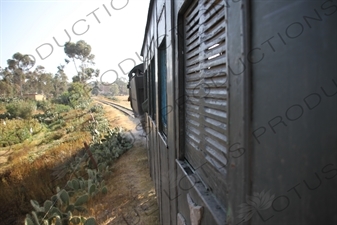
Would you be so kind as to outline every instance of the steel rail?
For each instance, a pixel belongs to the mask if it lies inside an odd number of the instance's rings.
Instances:
[[[133,112],[132,110],[120,105],[113,103],[109,101],[104,100],[94,99],[97,101],[111,106],[119,110],[129,116],[134,117],[135,117]]]

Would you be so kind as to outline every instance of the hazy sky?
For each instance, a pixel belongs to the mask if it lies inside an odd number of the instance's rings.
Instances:
[[[33,55],[36,60],[36,65],[41,65],[45,67],[47,72],[55,73],[58,65],[63,64],[66,57],[63,48],[58,46],[53,38],[61,45],[70,40],[65,31],[66,30],[71,38],[71,42],[76,42],[79,40],[85,40],[92,48],[92,52],[95,56],[96,67],[101,70],[101,74],[109,70],[115,70],[119,76],[131,69],[134,65],[133,59],[137,64],[141,63],[139,56],[142,45],[146,23],[149,0],[34,0],[0,0],[0,66],[4,68],[7,66],[6,62],[14,53],[19,52],[26,54]],[[73,63],[69,63],[65,70],[69,78],[76,74]],[[107,72],[102,81],[106,81],[109,76],[114,77],[115,72]],[[125,60],[120,66],[118,64]]]

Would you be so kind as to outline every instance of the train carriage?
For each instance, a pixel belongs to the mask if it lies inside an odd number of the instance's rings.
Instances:
[[[129,90],[129,97],[130,105],[136,117],[143,115],[144,115],[142,104],[144,101],[144,96],[143,69],[143,64],[141,64],[136,66],[130,71],[128,75],[129,79],[129,82],[127,86]]]
[[[138,100],[140,105],[146,100],[148,106],[145,114],[147,141],[151,176],[154,182],[159,205],[161,224],[203,224],[337,224],[337,212],[337,63],[337,4],[336,0],[316,1],[276,1],[173,0],[151,0],[141,53],[144,59],[143,67],[144,99]]]

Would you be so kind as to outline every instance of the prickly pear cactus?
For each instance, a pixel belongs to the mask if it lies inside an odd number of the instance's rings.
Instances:
[[[103,186],[101,190],[102,194],[107,194],[108,191],[106,186]]]
[[[44,212],[48,212],[53,206],[53,202],[49,200],[46,200],[44,203]]]
[[[91,218],[87,219],[84,223],[84,225],[97,225],[97,224],[94,218]]]
[[[25,221],[25,225],[35,225],[31,218],[30,217],[26,217]]]
[[[112,129],[105,127],[108,122],[96,117],[96,124],[92,123],[89,128],[93,131],[97,130],[99,134],[95,133],[94,141],[89,147],[92,156],[89,157],[88,152],[82,151],[75,157],[73,161],[66,166],[69,172],[74,173],[74,178],[68,181],[64,189],[57,187],[55,195],[49,200],[45,201],[41,207],[36,200],[31,200],[31,204],[34,209],[30,215],[28,214],[25,219],[25,225],[62,225],[66,224],[81,225],[95,225],[97,224],[94,218],[85,218],[81,216],[72,216],[72,212],[81,214],[88,211],[84,205],[92,198],[99,193],[107,194],[108,190],[106,186],[103,178],[111,173],[110,167],[113,160],[117,158],[132,146],[131,142],[123,133],[124,131],[119,127]],[[92,158],[96,161],[94,164]],[[85,173],[87,168],[87,177]]]
[[[72,181],[72,185],[74,190],[78,190],[80,187],[79,180],[74,178]]]
[[[79,212],[85,212],[88,210],[83,206],[75,206],[75,210]]]
[[[33,207],[34,208],[36,212],[44,212],[45,211],[43,207],[40,207],[38,202],[34,200],[31,200],[30,202]]]
[[[96,194],[96,186],[97,185],[93,184],[89,187],[89,195],[92,196],[95,194]]]
[[[76,201],[74,205],[77,206],[78,206],[82,205],[88,201],[89,197],[89,195],[87,194],[80,196]]]
[[[73,212],[75,208],[75,206],[71,204],[72,205],[68,205],[66,209],[66,212],[70,212],[68,211]]]
[[[68,192],[63,189],[63,190],[58,193],[58,197],[61,201],[63,206],[64,205],[68,205],[69,203],[69,196]]]

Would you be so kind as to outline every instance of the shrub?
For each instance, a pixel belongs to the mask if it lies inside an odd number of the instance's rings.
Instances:
[[[95,104],[95,105],[91,107],[90,112],[95,113],[103,113],[103,106],[100,104]]]
[[[64,92],[60,97],[55,100],[54,99],[54,103],[68,105],[75,109],[86,109],[89,105],[91,103],[90,90],[86,85],[81,83],[76,82],[71,84],[70,89],[69,87],[68,92]]]
[[[19,117],[23,119],[27,119],[31,118],[33,113],[36,109],[36,104],[33,102],[18,101],[14,101],[6,105],[6,109],[9,114],[14,118]]]
[[[0,102],[0,111],[7,109],[6,108],[4,103],[2,102]]]
[[[5,147],[10,145],[17,144],[22,142],[33,135],[40,132],[42,128],[42,127],[37,120],[33,119],[29,120],[6,120],[2,123],[0,125],[0,147]]]
[[[60,113],[67,112],[71,110],[71,107],[69,105],[59,104],[55,104],[54,107],[55,112]]]
[[[37,109],[41,110],[45,112],[51,108],[51,103],[48,101],[38,101],[37,104]]]

